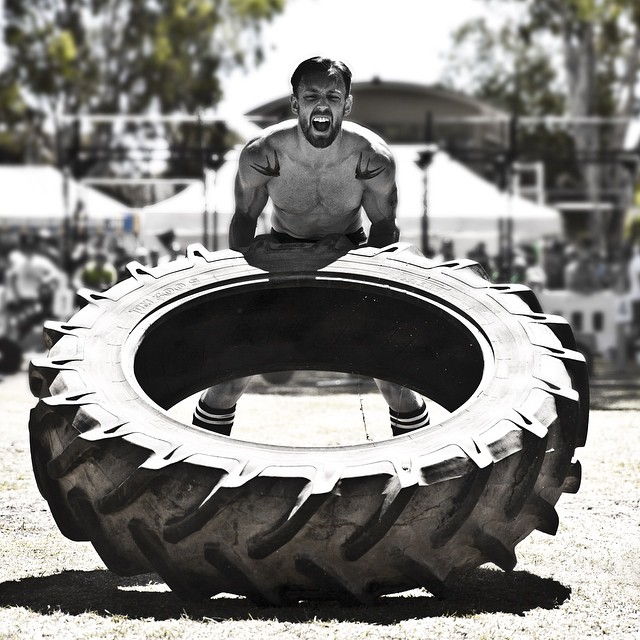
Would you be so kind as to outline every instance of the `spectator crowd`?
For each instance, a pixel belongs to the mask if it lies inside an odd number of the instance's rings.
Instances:
[[[80,235],[69,241],[64,250],[60,238],[46,229],[25,231],[0,231],[0,340],[22,341],[33,330],[41,332],[42,323],[48,319],[67,320],[83,303],[82,297],[77,295],[78,290],[84,288],[102,292],[131,275],[126,266],[133,261],[152,267],[180,256],[183,252],[172,231],[158,235],[160,249],[148,250],[133,232],[114,231]],[[634,317],[640,318],[640,246],[630,247],[628,256],[616,261],[607,261],[588,244],[576,245],[555,239],[533,244],[519,244],[507,255],[490,256],[481,242],[464,256],[457,255],[453,240],[443,240],[433,259],[440,262],[466,257],[479,263],[493,282],[523,283],[535,291],[561,289],[588,295],[603,289],[613,289],[620,293],[629,293],[634,300]],[[0,341],[0,359],[4,345]]]
[[[82,298],[76,294],[79,289],[85,288],[102,292],[131,275],[126,266],[133,261],[151,267],[179,256],[182,252],[171,231],[158,237],[164,250],[149,250],[141,244],[135,235],[118,231],[79,235],[70,241],[65,251],[62,246],[61,238],[45,229],[5,230],[0,233],[0,342],[0,360],[10,341],[21,343],[34,331],[40,334],[43,322],[48,319],[67,320],[83,303]]]
[[[479,263],[492,281],[524,284],[536,291],[544,289],[556,290],[563,289],[582,294],[588,294],[618,287],[620,278],[626,279],[629,259],[618,261],[608,261],[587,242],[577,244],[556,239],[550,239],[534,243],[523,243],[516,246],[507,254],[492,256],[488,254],[484,243],[480,242],[464,256]],[[438,261],[459,259],[451,240],[444,240],[434,258]]]

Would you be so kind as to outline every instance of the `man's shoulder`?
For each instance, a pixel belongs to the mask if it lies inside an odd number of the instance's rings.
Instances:
[[[280,160],[286,155],[285,151],[293,139],[296,121],[286,121],[267,128],[257,137],[247,142],[240,153],[239,162],[239,176],[253,184],[260,184],[272,178],[280,175]]]
[[[245,145],[243,151],[247,154],[262,152],[266,150],[276,150],[293,138],[297,122],[293,120],[287,120],[265,128],[260,135],[248,141]]]
[[[391,157],[391,151],[389,146],[383,138],[371,130],[359,124],[346,120],[343,124],[343,130],[349,142],[356,150]]]

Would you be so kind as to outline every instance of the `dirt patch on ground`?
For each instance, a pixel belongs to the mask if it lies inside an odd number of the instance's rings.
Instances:
[[[633,411],[592,411],[587,447],[577,453],[583,465],[583,483],[578,495],[564,495],[557,506],[561,525],[555,538],[536,531],[516,548],[520,563],[508,574],[487,565],[459,579],[445,599],[440,601],[421,589],[384,598],[375,606],[344,607],[337,604],[306,604],[284,608],[260,608],[241,598],[222,594],[204,605],[184,605],[153,574],[125,579],[108,572],[90,544],[69,541],[60,534],[45,502],[40,496],[32,474],[27,429],[29,410],[36,404],[27,387],[25,371],[0,381],[2,428],[0,435],[0,528],[0,638],[232,638],[327,639],[387,638],[402,639],[431,638],[632,638],[640,633],[640,577],[637,565],[640,554],[640,401]],[[348,392],[285,397],[253,392],[242,398],[238,413],[238,437],[268,441],[277,430],[287,443],[332,444],[387,438],[386,405],[366,387]],[[188,421],[192,405],[184,402],[175,412]]]

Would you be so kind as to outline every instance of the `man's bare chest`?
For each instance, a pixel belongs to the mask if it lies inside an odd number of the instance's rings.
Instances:
[[[268,184],[268,192],[275,206],[284,211],[292,213],[303,213],[323,209],[334,212],[343,211],[351,211],[359,207],[362,201],[363,193],[363,185],[356,179],[354,170],[345,164],[334,167],[323,169],[314,168],[297,165],[290,161],[284,161],[280,169],[280,175],[272,178]]]

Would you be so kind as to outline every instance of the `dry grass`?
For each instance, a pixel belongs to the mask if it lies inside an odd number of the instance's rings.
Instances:
[[[28,412],[35,402],[28,391],[24,372],[0,382],[2,417],[0,473],[0,531],[0,638],[228,638],[236,640],[270,638],[336,639],[511,638],[633,638],[640,632],[640,581],[637,562],[640,555],[640,411],[593,411],[588,446],[578,453],[585,473],[579,494],[563,496],[559,503],[560,529],[555,538],[536,532],[518,546],[519,565],[509,575],[490,567],[481,568],[456,582],[449,597],[442,602],[419,590],[384,598],[376,606],[348,608],[335,604],[307,604],[279,609],[258,607],[241,598],[221,594],[204,605],[185,605],[151,575],[125,580],[107,571],[90,544],[69,541],[60,534],[37,488],[31,471],[27,430]],[[238,437],[268,441],[286,426],[288,443],[331,444],[387,437],[385,408],[375,393],[275,397],[250,393],[243,398],[238,412]],[[185,403],[174,410],[188,421],[192,405]]]

